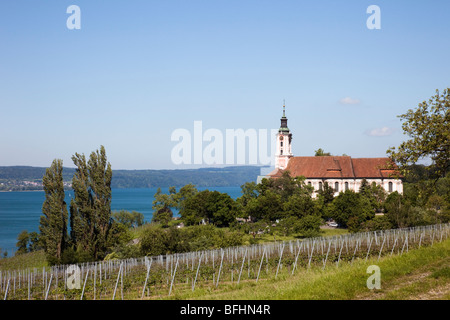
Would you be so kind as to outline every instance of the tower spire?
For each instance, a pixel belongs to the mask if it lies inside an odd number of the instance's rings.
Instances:
[[[281,122],[280,131],[286,131],[288,132],[289,130],[287,126],[287,121],[288,119],[286,118],[285,111],[285,101],[283,98],[283,114],[281,120],[280,118]]]
[[[283,114],[281,119],[281,124],[276,137],[277,143],[277,149],[275,157],[275,168],[285,170],[289,161],[289,160],[293,155],[291,149],[291,145],[292,135],[287,125],[288,120],[285,113],[285,101],[283,98]]]

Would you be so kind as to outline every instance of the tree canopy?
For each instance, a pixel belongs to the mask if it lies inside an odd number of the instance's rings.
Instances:
[[[398,164],[405,175],[408,173],[409,167],[422,159],[430,158],[432,162],[431,167],[438,178],[445,176],[450,167],[450,88],[446,88],[441,95],[437,89],[436,94],[427,101],[421,102],[415,110],[409,109],[406,113],[399,116],[403,121],[402,128],[405,134],[410,137],[409,140],[402,142],[398,148],[392,147],[386,151],[394,161]]]

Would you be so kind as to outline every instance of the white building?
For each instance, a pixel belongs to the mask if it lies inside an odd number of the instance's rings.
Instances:
[[[292,134],[287,125],[287,119],[285,115],[285,106],[283,106],[283,115],[281,119],[281,125],[276,137],[275,170],[270,173],[267,177],[272,178],[280,177],[285,170],[289,171],[291,176],[305,176],[307,184],[313,186],[315,191],[313,197],[326,181],[335,191],[336,196],[340,191],[351,190],[358,192],[364,178],[370,184],[375,183],[382,186],[388,193],[396,191],[403,194],[403,184],[395,164],[388,158],[352,158],[349,156],[320,156],[294,157],[291,150],[292,138]]]

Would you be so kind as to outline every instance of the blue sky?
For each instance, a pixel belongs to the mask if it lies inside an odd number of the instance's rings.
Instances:
[[[337,155],[345,153],[354,157],[384,157],[389,146],[397,146],[405,139],[398,116],[450,85],[449,1],[313,1],[215,0],[115,1],[79,0],[17,1],[0,2],[0,165],[20,165],[49,166],[54,158],[62,158],[65,166],[74,166],[70,158],[75,152],[88,154],[104,144],[113,169],[146,169],[181,168],[171,162],[171,150],[177,144],[169,139],[174,129],[183,128],[193,131],[193,121],[202,120],[204,129],[278,129],[284,98],[290,128],[293,134],[293,152],[299,156],[313,155],[318,147]],[[70,30],[66,27],[67,7],[74,4],[81,8],[81,30]],[[381,8],[381,30],[368,30],[366,8],[373,3]]]

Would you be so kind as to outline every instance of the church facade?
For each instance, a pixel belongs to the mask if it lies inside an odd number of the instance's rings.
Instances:
[[[315,156],[295,157],[292,152],[292,134],[287,125],[287,119],[285,115],[285,107],[283,104],[283,115],[281,119],[281,125],[276,136],[275,170],[268,174],[266,178],[276,178],[281,176],[286,169],[292,177],[300,176],[304,176],[306,184],[311,185],[315,190],[313,196],[315,197],[318,191],[322,189],[325,182],[334,189],[336,196],[342,191],[351,190],[358,192],[364,178],[370,185],[374,182],[384,188],[389,193],[396,191],[403,194],[403,185],[396,168],[395,164],[387,157],[381,158],[353,158],[349,156]]]

